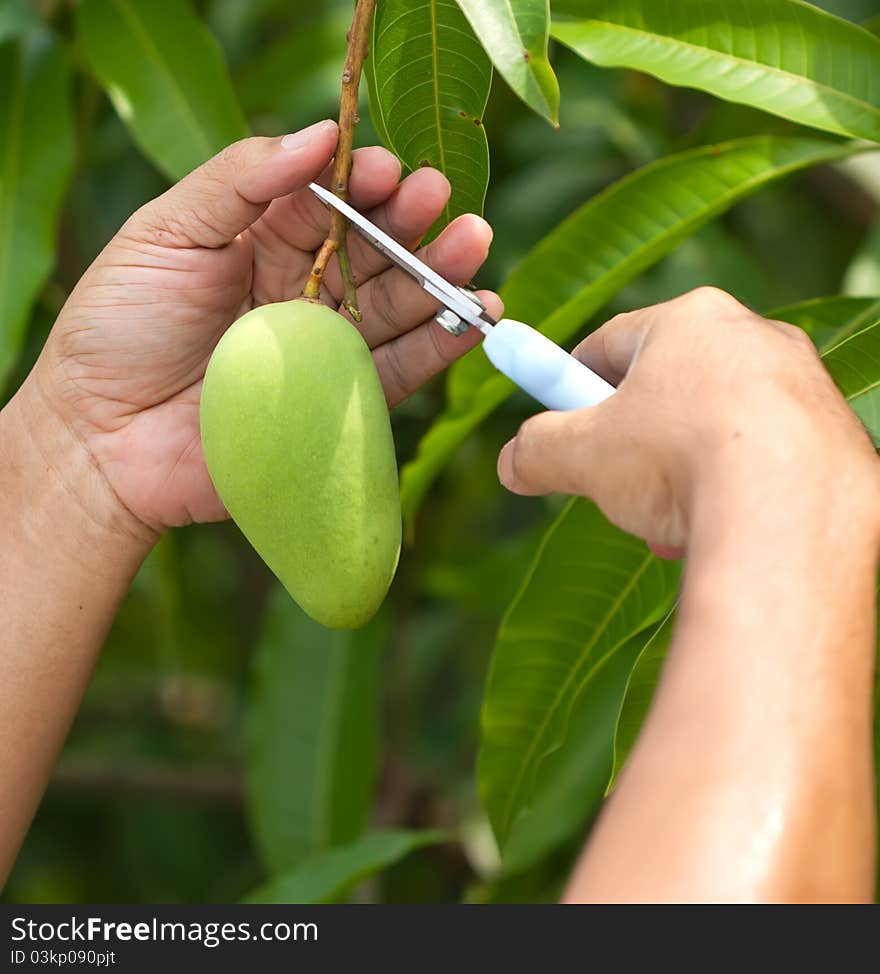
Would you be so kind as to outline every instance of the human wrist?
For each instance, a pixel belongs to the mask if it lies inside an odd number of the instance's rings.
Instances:
[[[68,560],[87,570],[102,574],[135,571],[159,536],[131,514],[117,498],[87,448],[56,412],[43,394],[33,373],[0,413],[0,500],[7,508],[6,519],[22,542],[51,545],[53,557]]]
[[[692,540],[717,538],[722,532],[743,542],[760,535],[768,544],[793,538],[817,547],[854,546],[876,561],[880,552],[880,460],[863,430],[854,421],[842,427],[826,427],[801,414],[796,420],[777,424],[769,422],[761,429],[738,428],[695,470],[689,500],[689,534]],[[719,532],[723,522],[728,531]]]

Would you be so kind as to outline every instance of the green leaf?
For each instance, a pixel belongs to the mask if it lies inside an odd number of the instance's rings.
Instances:
[[[369,834],[348,845],[315,855],[302,862],[298,868],[278,876],[251,893],[244,900],[249,903],[301,904],[334,902],[339,899],[358,882],[386,868],[418,849],[448,841],[446,833],[435,831],[386,830]]]
[[[381,616],[357,632],[327,630],[307,617],[279,585],[274,591],[253,664],[246,719],[246,771],[251,829],[265,865],[273,874],[297,866],[307,855],[354,840],[365,827],[372,802],[379,747],[380,667],[386,632]]]
[[[71,173],[73,161],[73,136],[68,69],[55,41],[42,31],[25,41],[8,41],[0,46],[0,187],[0,388],[7,380],[23,342],[31,309],[53,266],[55,257],[55,232],[61,201]]]
[[[823,354],[823,361],[830,374],[871,436],[875,444],[880,448],[880,318],[868,327],[834,344]]]
[[[247,135],[246,124],[233,91],[219,46],[186,0],[84,0],[77,8],[77,31],[80,49],[140,148],[170,180],[176,181],[229,144]]]
[[[531,108],[554,124],[558,126],[559,86],[548,57],[550,14],[549,0],[458,0],[459,5],[495,66],[514,92]]]
[[[879,37],[880,37],[880,16],[874,16],[863,24],[864,29]]]
[[[821,353],[844,338],[857,332],[880,318],[880,297],[836,297],[815,299],[768,312],[766,316],[771,319],[785,321],[801,328],[808,334]]]
[[[591,62],[604,66],[627,67],[647,72],[670,84],[702,89],[722,99],[748,105],[802,124],[844,136],[880,141],[880,39],[863,29],[800,0],[679,0],[661,4],[654,0],[554,0],[553,36]]]
[[[670,613],[662,623],[653,631],[649,640],[644,644],[627,682],[614,733],[612,770],[607,783],[606,794],[612,790],[640,732],[654,695],[673,634],[675,622],[674,614]]]
[[[574,709],[601,667],[635,635],[659,620],[670,608],[677,588],[678,566],[653,558],[645,544],[611,525],[594,505],[580,499],[571,502],[544,538],[529,575],[502,622],[494,652],[482,714],[482,742],[478,771],[480,793],[502,851],[518,818],[535,801],[539,770],[544,760],[566,742]]]
[[[510,875],[531,867],[559,845],[578,833],[583,833],[601,805],[612,768],[616,724],[631,670],[642,649],[655,633],[656,626],[640,632],[595,667],[581,695],[574,704],[564,744],[543,760],[536,777],[531,803],[515,822],[504,848],[504,874]]]
[[[235,85],[243,108],[248,114],[268,111],[285,114],[293,99],[299,96],[300,100],[316,100],[315,90],[329,84],[338,99],[339,78],[346,51],[346,33],[351,21],[351,10],[347,7],[339,10],[321,11],[316,20],[302,22],[299,16],[295,18],[296,24],[290,33],[274,42],[245,63]]]
[[[482,213],[489,175],[489,153],[483,118],[491,83],[491,64],[455,0],[384,0],[378,6],[374,21],[370,57],[366,65],[371,117],[382,140],[411,171],[428,164],[444,172],[452,187],[452,196],[432,235],[462,212]]]
[[[858,150],[853,145],[808,138],[761,136],[698,148],[668,157],[635,172],[585,204],[550,233],[516,267],[501,291],[508,316],[531,323],[559,343],[567,341],[629,281],[673,250],[682,241],[742,199],[783,176],[820,163],[838,159]],[[403,469],[401,485],[403,516],[412,520],[427,489],[468,434],[515,391],[512,383],[493,369],[481,349],[475,349],[449,371],[446,408],[421,441],[416,458]]]

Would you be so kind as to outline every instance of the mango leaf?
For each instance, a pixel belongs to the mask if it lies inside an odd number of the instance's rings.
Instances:
[[[169,179],[174,182],[235,140],[246,136],[246,125],[231,85],[219,47],[187,0],[84,0],[77,7],[77,32],[80,49],[140,148]]]
[[[550,14],[549,0],[458,0],[459,5],[498,71],[516,94],[533,110],[558,127],[559,86],[548,57]]]
[[[371,117],[382,140],[411,171],[428,164],[444,172],[452,187],[452,196],[431,236],[462,212],[482,213],[489,173],[489,153],[483,118],[491,83],[491,63],[454,0],[384,0],[378,5],[374,21],[370,56],[366,68]]]
[[[670,156],[633,173],[581,207],[543,239],[514,270],[501,292],[508,316],[528,322],[561,343],[569,339],[626,284],[711,220],[745,197],[787,174],[859,151],[857,146],[809,138],[762,136],[702,147]],[[404,516],[411,522],[427,489],[468,434],[513,393],[514,385],[493,369],[482,350],[476,348],[450,370],[447,388],[447,408],[423,437],[416,457],[402,471],[401,491]]]
[[[602,667],[638,633],[660,620],[673,604],[678,580],[678,567],[654,558],[642,542],[612,526],[593,504],[579,498],[570,503],[545,536],[524,585],[506,613],[495,646],[482,713],[482,743],[478,768],[479,791],[501,849],[505,848],[519,816],[534,802],[541,763],[567,741],[574,709]]]
[[[864,29],[798,0],[677,0],[673,3],[658,3],[654,0],[553,0],[553,36],[586,59],[598,65],[633,68],[653,75],[668,83],[701,89],[725,100],[745,104],[798,123],[845,136],[880,141],[880,39]]]
[[[300,904],[333,902],[339,899],[358,882],[386,868],[418,849],[448,841],[446,833],[435,831],[423,831],[387,830],[368,834],[348,845],[314,855],[301,863],[298,868],[276,877],[252,892],[244,900],[249,903]]]
[[[22,41],[8,41],[0,46],[0,188],[0,389],[8,378],[24,339],[32,306],[54,265],[54,239],[60,204],[71,173],[73,161],[73,136],[69,72],[56,42],[43,32]]]
[[[379,750],[379,676],[386,631],[382,616],[357,632],[328,630],[309,619],[280,586],[274,590],[253,664],[246,714],[246,771],[251,829],[265,865],[273,873],[293,868],[310,854],[354,840],[365,827],[372,802]]]
[[[616,722],[613,747],[613,763],[610,777],[607,783],[606,794],[611,792],[640,732],[654,695],[673,634],[675,621],[674,614],[670,613],[662,623],[652,632],[651,637],[644,645],[630,674],[626,686],[622,705]]]
[[[637,634],[595,667],[582,693],[574,704],[565,742],[542,762],[537,774],[531,803],[515,822],[504,848],[504,875],[508,876],[528,869],[577,832],[583,832],[600,807],[612,768],[616,725],[630,673],[642,649],[651,639],[657,627],[652,627]]]
[[[823,355],[823,362],[856,413],[866,426],[876,445],[880,443],[880,309],[871,325],[831,346]],[[655,691],[673,633],[674,619],[671,613],[640,654],[627,685],[615,733],[613,771],[607,790],[612,789],[641,729]],[[834,299],[828,299],[823,310],[824,323],[828,322],[828,311]],[[846,319],[848,312],[842,303],[840,319]],[[797,323],[795,313],[781,319]],[[847,321],[840,320],[839,325],[846,327]],[[823,302],[809,302],[815,306]]]
[[[815,299],[767,312],[767,318],[789,322],[803,329],[813,340],[821,353],[848,336],[854,334],[880,318],[880,297],[856,297],[837,296]]]
[[[830,374],[873,439],[875,445],[880,446],[880,317],[873,324],[831,346],[823,355],[823,361]]]

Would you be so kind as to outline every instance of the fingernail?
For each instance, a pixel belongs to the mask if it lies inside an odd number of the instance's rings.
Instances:
[[[293,151],[301,149],[305,147],[311,142],[320,137],[331,128],[335,128],[337,124],[330,120],[323,120],[312,125],[298,132],[289,134],[284,136],[281,141],[281,147],[287,151]]]
[[[512,459],[514,446],[513,445],[514,441],[512,439],[504,446],[500,452],[497,465],[497,472],[500,483],[509,490],[514,480],[513,463]]]

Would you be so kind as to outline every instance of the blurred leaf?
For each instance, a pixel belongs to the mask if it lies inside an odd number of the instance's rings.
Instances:
[[[642,542],[612,526],[595,506],[579,498],[570,503],[545,536],[523,587],[508,609],[499,632],[488,680],[482,716],[482,742],[478,770],[480,794],[503,852],[519,815],[542,797],[536,792],[542,761],[568,742],[573,709],[600,670],[634,635],[658,621],[673,603],[678,579],[678,567],[654,558]]]
[[[233,91],[219,47],[187,0],[84,0],[77,8],[77,34],[83,54],[140,148],[172,182],[179,179],[227,145],[246,135],[246,124]]]
[[[540,242],[515,269],[501,291],[508,316],[531,323],[557,342],[565,342],[626,284],[711,220],[745,197],[784,175],[824,162],[839,159],[858,150],[852,145],[813,139],[762,136],[699,148],[667,157],[626,177],[581,207]],[[401,498],[404,517],[411,521],[427,489],[468,434],[515,391],[512,383],[493,369],[481,349],[476,349],[449,370],[446,408],[421,441],[416,458],[402,471]]]
[[[726,100],[746,104],[785,118],[836,134],[880,142],[880,40],[867,31],[799,0],[682,0],[661,5],[654,0],[554,0],[553,36],[590,61],[604,66],[629,67],[654,75],[667,83],[701,89]]]
[[[854,296],[873,296],[880,295],[880,220],[878,220],[868,234],[860,250],[855,257],[848,270],[844,279],[842,289],[844,294]]]
[[[0,43],[4,42],[9,39],[19,37],[40,26],[41,22],[34,5],[28,0],[4,0],[0,8]]]
[[[0,186],[0,388],[4,385],[23,343],[30,311],[55,262],[55,233],[59,207],[73,167],[73,139],[68,72],[57,43],[43,32],[24,41],[10,41],[0,46]]]
[[[629,676],[614,731],[613,764],[610,776],[606,784],[606,794],[611,792],[639,734],[653,697],[673,634],[675,622],[674,614],[670,613],[662,623],[652,633],[650,638],[644,645]]]
[[[864,28],[874,34],[880,37],[880,15],[877,15],[863,24]]]
[[[432,234],[464,212],[482,213],[489,175],[489,153],[483,118],[491,84],[491,63],[454,0],[384,0],[378,6],[374,20],[371,53],[366,68],[372,120],[382,140],[411,171],[429,164],[444,173],[452,186],[452,195]]]
[[[545,758],[537,774],[532,802],[514,823],[504,850],[504,874],[509,875],[532,866],[563,842],[583,831],[600,808],[612,768],[616,725],[630,672],[643,647],[652,637],[657,628],[653,627],[636,634],[616,651],[598,664],[572,710],[565,743]]]
[[[856,414],[866,427],[876,445],[880,446],[880,319],[862,330],[831,346],[823,355],[824,364]]]
[[[290,32],[259,52],[257,56],[249,61],[236,79],[236,88],[243,108],[248,114],[267,111],[284,112],[295,92],[305,89],[314,81],[315,76],[331,72],[335,82],[333,96],[336,101],[339,96],[339,79],[346,52],[346,35],[351,19],[351,9],[326,12],[311,22],[297,20],[296,25]]]
[[[459,5],[495,66],[515,93],[531,108],[554,124],[558,124],[559,86],[548,57],[550,14],[549,0],[458,0]]]
[[[274,878],[247,896],[244,902],[253,903],[300,904],[333,902],[340,898],[358,882],[380,871],[420,848],[449,841],[445,833],[436,831],[423,831],[387,830],[368,834],[348,845],[314,855],[301,863],[298,868]]]
[[[831,297],[812,300],[770,311],[766,316],[771,319],[785,321],[804,329],[820,350],[823,351],[880,318],[880,297]]]
[[[276,586],[268,607],[265,624],[254,659],[246,722],[246,772],[252,830],[266,868],[275,873],[296,867],[307,855],[354,840],[364,828],[372,802],[379,747],[379,676],[386,631],[382,616],[356,632],[327,630],[307,617],[280,586]]]

